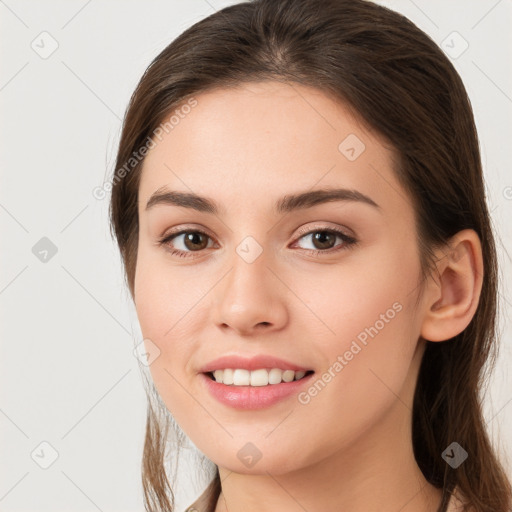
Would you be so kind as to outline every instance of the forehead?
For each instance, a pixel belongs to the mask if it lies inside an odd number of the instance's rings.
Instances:
[[[240,85],[236,87],[216,89],[195,96],[196,106],[181,112],[172,111],[167,119],[174,115],[174,121],[166,131],[161,131],[160,139],[153,138],[156,145],[147,154],[144,161],[139,193],[140,210],[144,209],[151,195],[161,187],[218,198],[219,204],[240,204],[264,207],[263,203],[277,197],[295,190],[335,186],[359,190],[379,202],[383,195],[399,188],[392,170],[393,151],[374,134],[366,129],[344,104],[311,87],[296,84],[267,81]]]

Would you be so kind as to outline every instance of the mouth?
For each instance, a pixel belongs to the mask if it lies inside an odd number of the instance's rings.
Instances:
[[[244,410],[259,410],[271,407],[298,394],[300,390],[311,384],[315,372],[311,370],[282,370],[278,368],[261,368],[250,371],[246,369],[234,369],[226,368],[200,373],[203,382],[208,393],[223,405],[233,409]]]
[[[301,380],[313,374],[314,370],[303,371],[283,370],[276,368],[263,368],[251,371],[243,369],[229,369],[227,368],[203,373],[212,381],[229,386],[238,387],[262,387],[269,386]]]

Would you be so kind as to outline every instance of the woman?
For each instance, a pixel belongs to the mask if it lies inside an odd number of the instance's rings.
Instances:
[[[142,475],[148,511],[174,511],[174,500],[165,465],[178,454],[167,452],[167,431],[174,423],[215,466],[215,476],[207,490],[188,510],[215,512],[294,510],[509,512],[512,489],[486,432],[479,399],[483,368],[495,355],[497,268],[495,247],[485,195],[477,137],[471,107],[459,75],[437,45],[404,16],[364,0],[258,0],[228,7],[191,26],[156,57],[140,81],[126,113],[113,180],[111,220],[138,315],[157,397],[150,394]]]

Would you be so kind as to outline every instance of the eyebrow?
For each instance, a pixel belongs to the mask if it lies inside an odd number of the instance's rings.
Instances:
[[[320,204],[336,201],[343,201],[358,202],[369,205],[379,210],[381,207],[369,197],[357,190],[340,188],[331,188],[327,189],[319,189],[286,195],[280,198],[274,205],[274,213],[279,214],[288,213],[297,210],[307,209]],[[169,205],[187,208],[210,214],[218,215],[225,211],[217,202],[210,198],[187,192],[171,191],[164,186],[155,191],[146,204],[146,211],[157,205]]]

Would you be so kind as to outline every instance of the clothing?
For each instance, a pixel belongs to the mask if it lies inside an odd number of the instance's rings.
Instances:
[[[220,490],[215,488],[215,480],[210,483],[210,484],[199,498],[189,507],[184,512],[214,512],[215,504],[212,509],[208,509],[206,505],[206,501],[208,496],[211,492],[217,492],[217,497]],[[460,499],[461,496],[458,488],[455,488],[447,507],[446,512],[462,512],[462,502]]]

